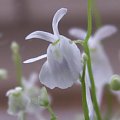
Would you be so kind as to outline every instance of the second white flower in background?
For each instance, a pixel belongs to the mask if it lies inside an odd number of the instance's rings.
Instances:
[[[91,58],[92,64],[93,76],[94,74],[96,89],[97,87],[97,96],[99,104],[101,103],[102,96],[103,90],[104,85],[108,83],[110,78],[111,77],[113,73],[112,68],[110,64],[109,60],[102,46],[101,41],[105,38],[110,36],[116,32],[117,30],[115,26],[109,25],[105,25],[107,26],[104,26],[100,28],[95,32],[94,36],[91,36],[88,42],[89,47],[90,51]],[[80,39],[84,40],[87,34],[87,32],[82,29],[74,28],[70,30],[69,33],[75,37],[79,39]]]

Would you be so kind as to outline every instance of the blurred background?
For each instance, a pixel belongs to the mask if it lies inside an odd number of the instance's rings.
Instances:
[[[10,119],[14,120],[14,118],[10,116],[6,113],[7,107],[7,99],[5,96],[6,91],[10,89],[16,87],[17,83],[14,64],[12,60],[12,53],[10,47],[12,41],[16,41],[19,43],[22,60],[23,61],[30,58],[38,56],[42,54],[46,53],[46,50],[49,43],[48,42],[36,39],[29,41],[25,41],[25,37],[30,33],[34,31],[39,30],[47,31],[52,33],[52,29],[51,25],[52,19],[56,11],[61,8],[64,7],[68,9],[68,13],[62,20],[60,23],[59,30],[61,34],[66,36],[72,38],[68,33],[68,30],[73,27],[78,27],[82,28],[87,29],[87,0],[0,0],[0,68],[4,68],[8,70],[8,79],[0,82],[0,120],[2,120],[2,116],[6,120],[10,120]],[[120,74],[120,59],[117,54],[120,54],[120,30],[119,32],[120,24],[120,0],[97,0],[97,6],[100,13],[103,25],[110,24],[115,25],[118,29],[117,33],[111,37],[106,39],[103,43],[106,53],[107,53],[113,68],[114,72]],[[80,87],[75,85],[69,89],[63,90],[58,89],[52,90],[48,90],[53,97],[54,103],[53,107],[57,112],[60,119],[70,120],[68,114],[73,118],[74,113],[79,113],[81,110]],[[41,67],[45,60],[41,60],[32,64],[23,64],[23,76],[28,77],[32,72],[36,72],[39,74]],[[95,27],[94,21],[92,26]],[[95,29],[93,27],[93,32],[94,34]],[[64,116],[61,114],[64,112]]]

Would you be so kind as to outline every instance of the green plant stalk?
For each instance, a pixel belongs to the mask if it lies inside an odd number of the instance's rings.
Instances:
[[[25,120],[25,112],[21,112],[18,117],[18,120]]]
[[[87,44],[85,44],[84,47],[85,51],[88,56],[87,64],[88,70],[89,75],[91,84],[91,90],[92,96],[93,106],[96,113],[97,119],[97,120],[101,120],[101,116],[100,112],[99,107],[96,96],[96,91],[94,79],[92,71],[91,61],[89,48]]]
[[[16,71],[16,76],[18,81],[18,85],[21,85],[22,87],[22,82],[21,84],[22,78],[22,68],[21,55],[20,57],[19,53],[13,53],[13,60],[15,65]]]
[[[50,105],[49,105],[46,107],[49,112],[51,116],[51,120],[57,120],[57,118]]]
[[[91,35],[92,29],[92,11],[91,13],[92,9],[92,0],[88,0],[88,4],[87,9],[88,7],[87,11],[88,15],[88,20],[87,33],[86,37],[84,41],[87,43],[88,43],[88,41]]]
[[[87,53],[88,58],[87,63],[88,71],[90,79],[91,85],[91,92],[93,105],[97,118],[97,120],[101,120],[101,116],[97,100],[96,95],[96,91],[95,86],[94,79],[92,71],[91,60],[90,53],[88,45],[88,41],[91,35],[92,29],[92,11],[91,13],[92,5],[92,0],[88,0],[88,10],[87,8],[88,16],[88,25],[87,30],[88,28],[87,33],[87,35],[84,41],[84,48],[86,55]]]
[[[85,120],[90,120],[89,115],[88,107],[87,102],[86,95],[86,91],[85,78],[86,66],[86,62],[84,65],[82,76],[79,78],[82,85],[81,84],[82,90],[82,103],[84,114],[84,116]]]

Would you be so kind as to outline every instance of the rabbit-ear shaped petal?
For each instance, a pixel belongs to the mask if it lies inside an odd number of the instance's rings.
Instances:
[[[82,29],[77,28],[73,28],[69,30],[69,34],[72,35],[72,36],[82,40],[84,40],[87,34],[87,31],[86,31]]]
[[[37,38],[48,41],[49,42],[54,42],[55,40],[55,38],[53,34],[47,32],[41,31],[36,31],[34,32],[33,32],[26,37],[25,39],[28,40],[33,38]]]
[[[110,25],[105,25],[107,26],[104,26],[97,30],[95,34],[94,35],[94,40],[100,41],[107,37],[108,37],[114,34],[117,30],[118,29],[114,26]]]
[[[53,32],[55,36],[56,37],[58,37],[55,39],[59,39],[60,38],[59,34],[58,25],[59,22],[62,18],[67,12],[67,9],[66,8],[62,8],[58,10],[55,14],[53,18],[52,24]]]

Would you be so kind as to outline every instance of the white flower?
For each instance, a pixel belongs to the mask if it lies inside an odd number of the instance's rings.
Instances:
[[[80,72],[82,68],[81,61],[81,56],[80,51],[74,42],[73,42],[69,39],[59,34],[58,28],[58,24],[62,17],[67,13],[67,9],[65,8],[60,8],[62,9],[58,10],[54,16],[52,23],[53,33],[55,34],[53,34],[46,32],[40,31],[36,31],[32,33],[26,37],[27,40],[33,38],[38,38],[43,39],[52,43],[48,46],[47,52],[47,56],[46,54],[38,57],[37,58],[33,58],[24,62],[25,63],[30,63],[44,58],[47,57],[47,60],[43,65],[39,76],[41,83],[48,87],[52,89],[56,87],[63,89],[67,88],[73,85],[74,81],[75,83],[79,77]]]
[[[97,30],[93,36],[91,36],[88,42],[89,47],[91,56],[92,63],[92,67],[95,80],[95,82],[97,90],[97,94],[99,102],[99,104],[101,103],[103,88],[105,84],[109,82],[110,77],[111,77],[113,72],[107,56],[101,44],[101,42],[104,38],[108,37],[113,34],[117,31],[116,27],[115,27],[111,25],[107,25],[105,26],[104,26]],[[87,32],[81,29],[74,28],[69,31],[71,35],[72,35],[80,39],[84,40],[86,36]]]
[[[41,107],[40,108],[39,100],[41,89],[41,88],[36,85],[38,79],[37,74],[38,73],[32,73],[29,78],[28,80],[24,78],[23,77],[22,84],[24,88],[24,91],[23,91],[25,95],[29,98],[30,102],[27,107],[27,108],[26,112],[29,113],[36,115],[34,116],[39,120],[41,118],[43,120],[45,120],[44,115],[43,117],[42,113],[44,109]]]
[[[29,99],[25,96],[21,87],[17,87],[14,89],[9,90],[6,94],[6,97],[7,95],[9,99],[8,104],[8,113],[11,115],[15,115],[15,116],[20,114],[21,112],[25,112],[27,107],[29,103]]]
[[[23,85],[25,91],[28,92],[28,93],[31,94],[32,92],[30,92],[30,90],[33,91],[31,89],[33,89],[34,87],[37,87],[38,88],[36,85],[37,79],[39,78],[37,77],[37,73],[31,73],[30,76],[28,80],[25,78],[22,79],[22,85]],[[35,90],[35,89],[34,90]],[[30,92],[30,93],[29,93]]]
[[[40,93],[40,88],[36,85],[37,79],[37,74],[36,73],[32,73],[29,78],[28,80],[24,78],[23,77],[22,84],[24,88],[24,94],[30,99],[30,103],[27,109],[28,114],[29,113],[33,113],[40,110],[40,107],[38,103],[38,97]]]

